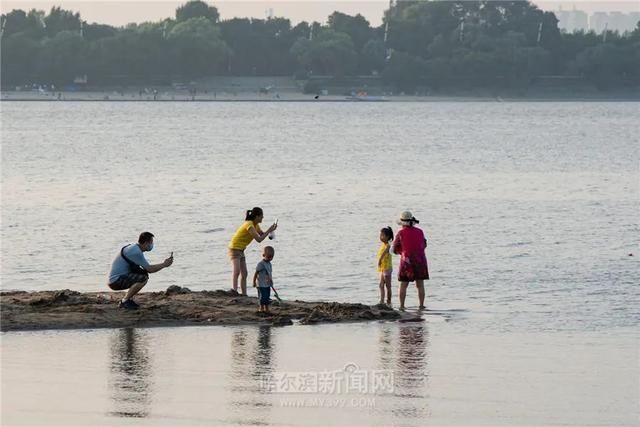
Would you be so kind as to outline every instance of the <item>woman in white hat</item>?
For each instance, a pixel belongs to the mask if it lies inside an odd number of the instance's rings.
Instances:
[[[405,211],[401,213],[398,224],[402,226],[398,232],[394,241],[393,248],[394,253],[401,255],[399,266],[398,280],[400,281],[400,288],[399,292],[400,304],[400,310],[404,310],[405,306],[406,292],[409,282],[415,281],[418,293],[420,309],[425,309],[424,302],[425,297],[424,280],[429,280],[429,275],[426,255],[425,252],[427,243],[423,231],[414,225],[420,222],[414,217],[410,211]]]

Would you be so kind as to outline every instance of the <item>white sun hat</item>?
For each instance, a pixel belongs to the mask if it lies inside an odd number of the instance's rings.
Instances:
[[[407,210],[408,211],[403,211],[400,215],[400,219],[396,222],[400,225],[405,225],[410,224],[413,222],[418,223],[419,221],[415,218],[411,212]]]

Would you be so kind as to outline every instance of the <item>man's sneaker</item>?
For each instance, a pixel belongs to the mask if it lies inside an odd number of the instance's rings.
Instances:
[[[139,308],[139,305],[132,300],[130,299],[123,302],[121,300],[118,307],[131,310],[135,310]]]

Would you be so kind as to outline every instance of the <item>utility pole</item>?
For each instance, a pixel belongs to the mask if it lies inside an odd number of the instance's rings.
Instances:
[[[394,4],[394,0],[389,0],[389,12],[387,18],[385,22],[385,26],[383,42],[383,48],[385,56],[385,61],[388,62],[391,58],[393,51],[393,49],[387,47],[388,36],[389,30],[389,21],[391,16],[393,12]]]
[[[603,43],[606,43],[607,35],[608,22],[606,22],[604,26],[603,33]]]
[[[2,17],[1,19],[0,26],[0,40],[2,39],[5,28],[6,21],[7,19],[6,17]]]
[[[383,40],[385,48],[386,48],[386,46],[388,35],[388,29],[389,25],[388,20],[385,24],[384,36]]]
[[[538,28],[537,43],[537,45],[539,45],[541,40],[543,25],[543,24],[541,21]]]

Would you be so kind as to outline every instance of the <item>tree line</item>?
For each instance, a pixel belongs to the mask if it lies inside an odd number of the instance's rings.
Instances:
[[[3,87],[35,83],[62,86],[70,84],[77,76],[87,75],[90,86],[158,85],[189,81],[213,75],[244,76],[294,76],[305,79],[315,76],[346,78],[350,76],[379,76],[384,83],[396,89],[411,92],[423,88],[438,90],[502,87],[526,88],[539,76],[580,76],[601,89],[640,86],[640,21],[634,31],[621,34],[612,31],[563,33],[558,29],[556,16],[526,1],[398,1],[385,10],[382,24],[375,28],[360,14],[353,16],[336,11],[328,17],[326,24],[303,22],[294,25],[286,18],[253,19],[241,18],[221,20],[217,8],[197,0],[179,6],[173,18],[121,27],[85,22],[78,13],[54,7],[49,12],[14,10],[2,16],[1,49],[1,77]]]

